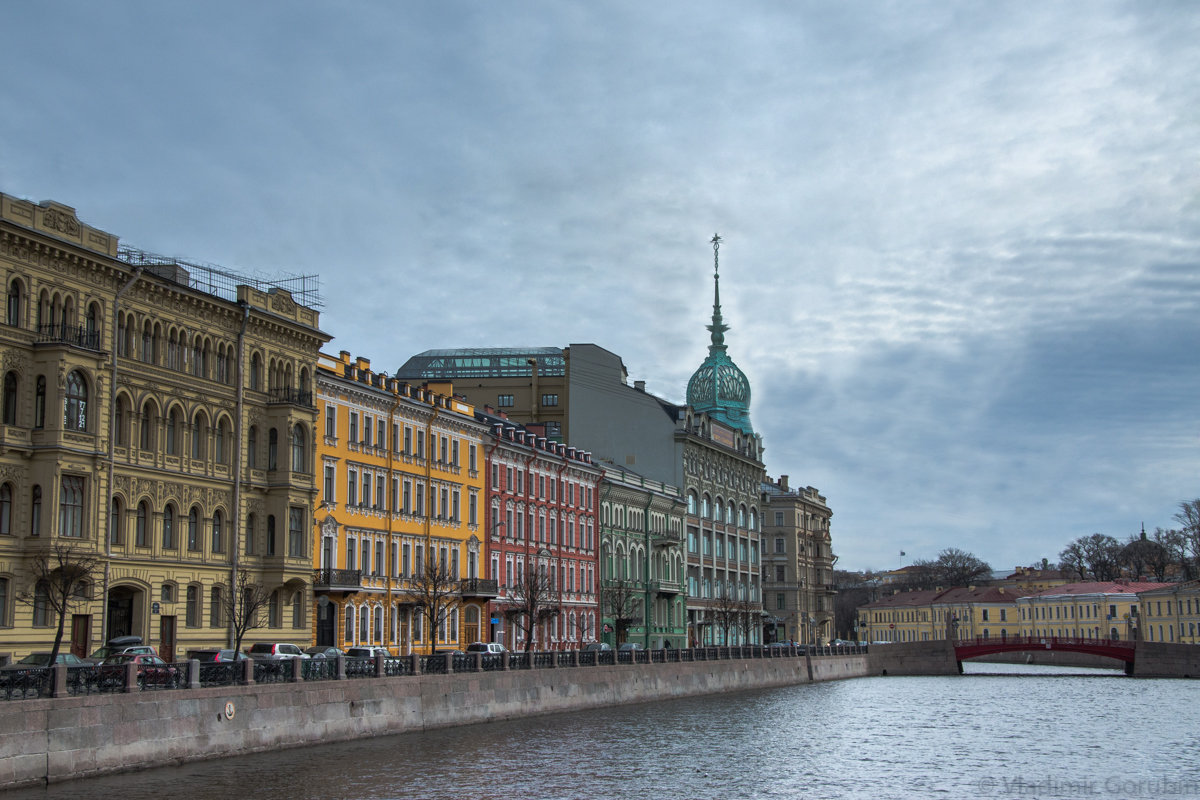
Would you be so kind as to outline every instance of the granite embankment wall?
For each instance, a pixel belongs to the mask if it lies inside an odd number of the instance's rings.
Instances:
[[[1200,646],[1173,643],[1138,641],[1136,645],[1135,660],[1132,673],[1134,677],[1161,678],[1200,678]]]
[[[953,647],[948,640],[896,643],[870,646],[867,658],[869,674],[875,676],[954,675],[959,674],[958,664]]]
[[[784,686],[868,675],[868,655],[846,655],[541,669],[272,684],[0,702],[0,789],[249,753],[464,724],[697,695]]]

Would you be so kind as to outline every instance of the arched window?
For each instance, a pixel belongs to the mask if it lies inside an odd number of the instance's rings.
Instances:
[[[350,645],[354,643],[354,634],[356,629],[355,624],[355,607],[351,604],[345,605],[345,628],[344,633],[345,645]]]
[[[198,550],[200,546],[199,537],[199,515],[197,507],[192,507],[189,512],[188,519],[187,546],[189,550],[193,551]]]
[[[266,555],[271,556],[276,555],[276,519],[274,515],[268,515],[267,520],[267,540]]]
[[[304,625],[304,608],[303,595],[299,590],[292,595],[292,628],[302,628]]]
[[[138,504],[136,521],[135,544],[140,547],[145,547],[149,546],[148,535],[148,523],[149,513],[147,503],[143,501]]]
[[[123,395],[118,397],[114,408],[113,421],[113,432],[115,444],[119,446],[126,446],[128,439],[128,434],[127,430],[128,420],[128,410],[129,406],[126,399]]]
[[[151,401],[147,400],[143,405],[140,417],[139,434],[139,447],[143,450],[152,450],[154,443],[154,439],[155,409]]]
[[[717,498],[715,502],[715,519],[719,522],[724,522],[724,505],[721,499]]]
[[[697,515],[697,497],[694,491],[689,491],[687,497],[687,513],[691,515]]]
[[[711,518],[712,512],[711,501],[709,495],[705,494],[702,498],[702,516],[705,518]]]
[[[120,545],[122,540],[122,517],[121,502],[119,498],[113,497],[111,502],[109,524],[109,540],[112,545]]]
[[[84,488],[84,478],[79,476],[68,476],[61,477],[60,513],[58,534],[63,537],[82,538],[83,534]]]
[[[85,332],[87,336],[87,346],[95,348],[99,346],[98,306],[93,303],[88,306],[85,318]]]
[[[143,324],[141,354],[141,360],[146,363],[154,363],[154,352],[152,328],[151,323],[147,321]]]
[[[66,381],[66,394],[64,402],[64,428],[68,430],[87,431],[88,393],[87,384],[82,374],[77,370],[72,370],[68,375]]]
[[[173,506],[167,505],[163,512],[162,527],[162,545],[163,549],[174,549],[175,545],[174,528],[175,516]]]
[[[12,535],[12,524],[13,492],[11,484],[5,482],[0,488],[0,535]]]
[[[298,424],[293,427],[292,433],[291,452],[292,458],[291,471],[301,473],[307,472],[306,465],[306,460],[305,431],[302,425]]]
[[[3,406],[2,415],[3,423],[7,425],[16,425],[17,417],[17,377],[15,373],[10,371],[5,374],[3,385]]]
[[[186,612],[185,623],[187,627],[200,627],[200,587],[196,585],[189,585],[186,590]]]
[[[221,510],[216,510],[213,515],[211,530],[211,550],[214,554],[223,552],[223,542],[222,535],[223,519]]]
[[[214,459],[217,464],[224,464],[228,463],[227,451],[230,436],[229,423],[225,418],[221,418],[218,423],[215,434],[214,451]]]
[[[193,421],[191,437],[191,458],[196,459],[203,459],[205,450],[204,446],[207,435],[206,419],[202,412],[197,412]]]
[[[253,353],[251,360],[249,378],[249,382],[251,390],[260,390],[262,382],[262,360],[258,353]]]
[[[168,455],[176,456],[180,454],[178,446],[181,433],[181,423],[179,410],[176,408],[172,408],[169,415],[165,432],[166,443],[166,451]]]
[[[224,626],[225,610],[224,608],[225,604],[223,596],[223,587],[219,586],[213,586],[210,591],[210,608],[209,615],[211,627],[219,628]]]
[[[247,438],[247,465],[249,469],[257,469],[257,436],[258,434],[256,426],[250,426]]]
[[[20,282],[14,279],[10,284],[7,297],[6,318],[7,324],[15,327],[21,325],[21,299],[22,295]]]
[[[267,469],[272,471],[277,469],[278,441],[278,432],[276,428],[270,428],[268,438],[268,462]]]
[[[46,380],[45,376],[39,375],[36,380],[34,418],[34,428],[39,429],[44,428],[45,424],[46,394]]]
[[[256,551],[255,537],[256,529],[256,517],[254,513],[247,514],[245,530],[245,553],[248,555],[254,555]]]

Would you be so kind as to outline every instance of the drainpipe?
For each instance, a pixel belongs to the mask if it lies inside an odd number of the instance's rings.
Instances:
[[[393,428],[395,416],[400,404],[400,396],[397,392],[394,402],[388,413],[388,424],[387,433],[392,436],[391,447],[387,448],[387,481],[385,490],[390,492],[394,476],[394,453],[398,441]],[[385,645],[390,646],[392,642],[391,629],[393,625],[398,628],[398,623],[393,617],[395,613],[392,606],[393,590],[393,577],[390,569],[385,569],[387,580],[386,598],[387,620],[387,628],[385,632]],[[399,543],[393,541],[393,519],[397,509],[392,507],[386,509],[386,528],[388,548],[394,547],[398,549]]]
[[[644,585],[644,649],[650,649],[650,625],[652,604],[651,590],[650,567],[653,562],[650,526],[650,510],[654,499],[651,494],[643,511],[643,524],[644,546],[647,553],[643,571]],[[643,479],[643,488],[645,484]]]
[[[242,321],[238,336],[236,420],[235,441],[238,445],[235,449],[233,498],[231,520],[233,529],[230,536],[231,558],[231,565],[229,591],[230,595],[229,608],[234,610],[239,599],[234,597],[238,584],[237,580],[240,552],[240,537],[244,527],[241,512],[240,500],[243,469],[242,453],[244,405],[245,398],[244,365],[245,336],[250,312],[248,304],[244,300],[239,303],[242,310]],[[229,647],[233,648],[236,642],[236,633],[232,612],[227,622]]]
[[[118,326],[117,322],[120,298],[139,280],[144,268],[139,266],[134,269],[132,277],[119,289],[113,300],[113,310],[111,323],[112,337],[109,402],[110,415],[114,408],[119,365],[118,360]],[[106,530],[104,547],[105,557],[103,580],[103,602],[101,608],[101,622],[102,642],[107,641],[108,604],[110,573],[112,530]],[[111,522],[111,509],[115,495],[114,484],[115,444],[116,433],[110,416],[110,421],[107,463],[107,476],[109,518]]]
[[[431,527],[432,513],[436,508],[436,496],[433,492],[431,463],[434,452],[432,441],[433,425],[439,416],[439,408],[436,401],[430,402],[428,397],[431,392],[425,387],[426,402],[430,403],[433,412],[426,422],[425,449],[424,457],[425,465],[425,492],[427,500],[424,510],[425,557],[423,561],[423,568],[428,568],[429,560],[437,555],[432,552],[432,532]],[[429,654],[436,652],[438,622],[441,617],[440,609],[434,608],[427,618],[430,624],[428,634]]]

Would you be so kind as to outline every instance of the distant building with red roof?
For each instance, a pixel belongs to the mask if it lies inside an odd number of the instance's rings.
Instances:
[[[1022,635],[1034,637],[1069,637],[1091,639],[1132,640],[1136,638],[1139,626],[1139,606],[1138,593],[1166,588],[1172,584],[1122,581],[1072,583],[1055,587],[1018,599]]]

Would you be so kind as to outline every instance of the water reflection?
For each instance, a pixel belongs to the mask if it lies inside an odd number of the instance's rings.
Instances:
[[[945,678],[873,678],[613,708],[367,740],[183,766],[4,795],[2,799],[104,797],[156,800],[166,797],[253,797],[257,800],[439,798],[612,798],[640,795],[671,798],[772,798],[1079,797],[1081,787],[1094,797],[1163,796],[1129,790],[1131,777],[1170,779],[1197,791],[1176,796],[1200,797],[1199,683],[1184,681],[1134,680],[1100,671],[1017,665],[971,664],[968,676]],[[1021,679],[997,679],[997,673],[1022,673]]]

